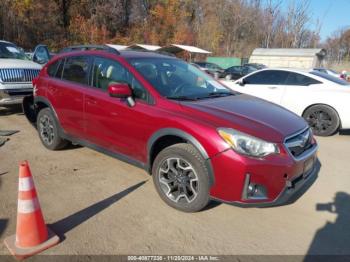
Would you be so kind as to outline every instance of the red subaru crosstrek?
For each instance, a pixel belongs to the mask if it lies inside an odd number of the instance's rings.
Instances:
[[[203,209],[210,199],[241,205],[258,206],[281,205],[302,188],[307,188],[306,182],[317,177],[316,158],[317,145],[307,124],[302,118],[287,110],[266,101],[232,91],[195,67],[177,58],[152,52],[120,51],[113,50],[106,47],[102,50],[73,51],[57,55],[45,66],[34,81],[34,96],[25,98],[23,106],[27,117],[36,126],[41,140],[45,147],[52,150],[61,149],[67,145],[68,141],[86,146],[113,156],[147,170],[153,177],[154,184],[161,198],[169,205],[182,211],[193,212]]]

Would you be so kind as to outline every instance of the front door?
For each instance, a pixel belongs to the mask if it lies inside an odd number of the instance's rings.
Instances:
[[[85,96],[85,114],[87,126],[87,135],[90,141],[111,151],[125,155],[141,161],[145,161],[143,154],[145,150],[145,142],[147,137],[153,132],[152,123],[155,107],[149,103],[149,94],[146,89],[142,86],[126,68],[116,61],[106,58],[100,57],[96,57],[93,63],[91,81],[92,86],[90,90]],[[130,107],[124,99],[109,96],[108,89],[109,84],[114,82],[127,83],[133,90],[133,94],[136,101],[135,105]]]
[[[280,104],[285,90],[285,82],[288,76],[288,72],[279,70],[266,70],[257,72],[248,76],[243,79],[243,83],[241,80],[241,84],[237,84],[234,88],[238,91],[258,97],[277,104]]]

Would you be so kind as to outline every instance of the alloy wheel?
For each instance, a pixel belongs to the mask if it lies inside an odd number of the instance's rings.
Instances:
[[[49,116],[45,115],[43,115],[40,119],[39,125],[40,129],[40,135],[42,139],[47,145],[51,145],[53,142],[55,136],[54,132],[54,128],[53,121]]]
[[[194,169],[190,163],[185,160],[181,158],[168,158],[163,161],[160,168],[158,176],[161,188],[164,193],[168,198],[177,203],[190,203],[195,200],[198,194],[199,185],[198,182],[198,177]]]
[[[314,111],[307,117],[307,121],[312,129],[319,133],[323,133],[323,132],[327,131],[328,128],[332,126],[332,119],[330,115],[326,112],[322,111]]]

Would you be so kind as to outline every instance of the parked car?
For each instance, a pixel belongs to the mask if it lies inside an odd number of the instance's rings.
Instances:
[[[322,136],[330,136],[342,128],[346,129],[350,128],[350,109],[349,105],[350,97],[350,92],[349,83],[340,79],[334,77],[317,71],[307,72],[291,69],[263,69],[252,73],[235,82],[225,81],[224,84],[234,90],[261,98],[280,105],[290,110],[303,117],[309,124],[315,135]]]
[[[340,78],[341,74],[331,69],[321,68],[315,68],[311,71],[316,71],[326,74],[330,75],[334,77]]]
[[[263,69],[267,68],[267,66],[263,64],[257,63],[247,63],[243,65],[245,66],[249,66],[255,68],[257,70]]]
[[[213,76],[217,75],[220,78],[226,77],[225,70],[216,64],[215,63],[205,62],[195,62],[193,63],[197,65],[201,68],[200,69],[208,73]]]
[[[229,79],[234,80],[236,80],[248,74],[258,70],[254,67],[245,65],[243,66],[233,66],[226,69],[225,70],[225,77],[229,76]]]
[[[8,106],[17,104],[21,104],[24,96],[32,93],[33,91],[32,82],[33,78],[37,76],[42,66],[34,62],[29,60],[25,54],[22,49],[18,48],[15,44],[5,41],[0,41],[0,106]]]
[[[200,210],[206,206],[210,198],[241,205],[252,205],[259,206],[283,204],[310,181],[311,177],[315,178],[317,172],[314,166],[316,159],[317,144],[304,120],[290,111],[263,100],[231,91],[208,75],[195,67],[177,58],[148,52],[106,50],[77,51],[59,54],[50,60],[34,80],[35,91],[33,96],[28,96],[23,102],[26,116],[37,128],[39,136],[44,146],[50,150],[63,149],[69,141],[87,146],[133,164],[146,170],[152,175],[155,187],[161,198],[169,205],[182,211],[191,212]]]

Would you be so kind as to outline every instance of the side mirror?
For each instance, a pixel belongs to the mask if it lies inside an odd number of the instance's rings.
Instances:
[[[33,54],[32,60],[37,63],[42,64],[48,63],[47,62],[51,59],[50,54],[46,45],[37,45]]]
[[[132,91],[128,84],[122,83],[113,83],[108,86],[108,92],[111,97],[122,98],[127,98],[132,96]]]
[[[244,79],[242,79],[238,81],[238,83],[240,86],[244,86],[246,84]]]

